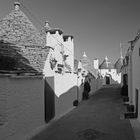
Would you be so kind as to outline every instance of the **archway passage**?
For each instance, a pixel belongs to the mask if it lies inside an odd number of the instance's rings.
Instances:
[[[108,76],[106,76],[106,84],[110,84],[110,77]]]

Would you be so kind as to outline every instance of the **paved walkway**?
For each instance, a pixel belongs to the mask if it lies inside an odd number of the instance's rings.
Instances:
[[[81,104],[75,109],[48,127],[43,131],[39,134],[35,136],[32,140],[135,140],[133,131],[129,120],[125,120],[120,118],[120,115],[124,113],[125,107],[124,109],[123,103],[121,97],[119,93],[119,88],[116,86],[106,86],[101,89],[97,91],[95,95],[91,96],[89,100],[81,102]]]

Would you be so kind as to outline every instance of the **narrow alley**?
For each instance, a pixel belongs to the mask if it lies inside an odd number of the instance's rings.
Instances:
[[[31,140],[97,140],[95,139],[104,140],[135,140],[133,131],[129,120],[125,119],[125,120],[121,117],[125,111],[125,106],[124,108],[123,102],[119,93],[120,92],[120,88],[116,85],[106,85],[108,86],[104,86],[99,90],[92,96],[91,96],[89,100],[85,101],[82,101],[78,107],[67,114],[63,117],[56,121],[55,121],[44,130],[40,133],[32,138]]]

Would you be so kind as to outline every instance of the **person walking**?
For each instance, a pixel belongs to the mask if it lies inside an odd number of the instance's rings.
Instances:
[[[84,84],[83,99],[83,100],[87,100],[89,97],[89,93],[91,89],[90,85],[87,79]]]

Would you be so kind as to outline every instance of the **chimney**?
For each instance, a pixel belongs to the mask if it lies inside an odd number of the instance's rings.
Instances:
[[[45,28],[46,30],[50,30],[51,29],[50,26],[49,21],[45,21]]]
[[[99,59],[95,58],[93,61],[93,65],[94,69],[99,69]]]
[[[106,55],[105,59],[106,63],[108,61],[108,57]]]
[[[122,45],[120,42],[120,58],[123,59],[122,50],[123,52],[122,48],[123,50]]]
[[[20,8],[20,2],[14,2],[14,4],[15,10],[19,10]]]

